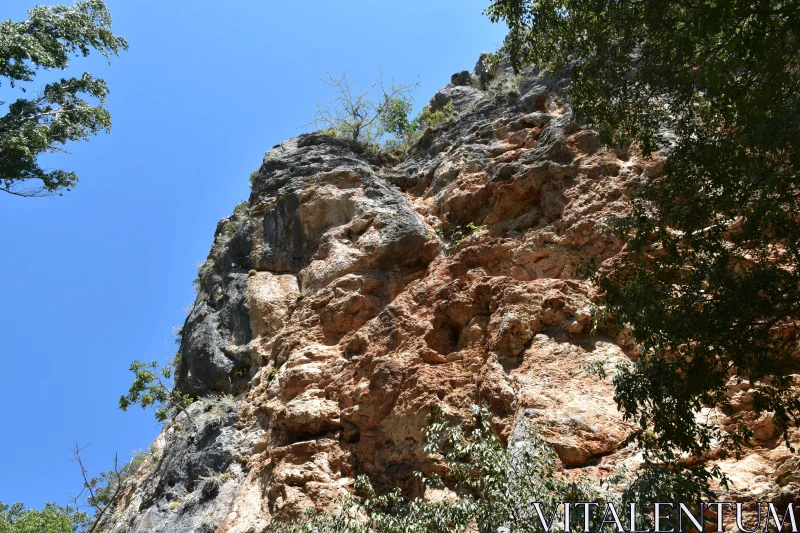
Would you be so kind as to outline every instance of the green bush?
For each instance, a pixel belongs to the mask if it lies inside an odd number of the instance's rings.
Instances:
[[[481,231],[483,227],[472,222],[468,223],[469,224],[453,227],[448,233],[440,229],[437,234],[441,240],[445,241],[445,251],[447,255],[451,255],[459,250],[466,238],[473,234]]]
[[[423,109],[416,120],[419,129],[438,127],[447,122],[454,119],[456,116],[455,110],[452,101],[449,101],[438,110],[432,111],[428,108]]]
[[[439,109],[433,111],[428,107],[424,108],[408,125],[402,138],[396,143],[400,148],[404,149],[414,143],[420,138],[424,131],[430,128],[435,128],[455,119],[457,115],[451,100]]]

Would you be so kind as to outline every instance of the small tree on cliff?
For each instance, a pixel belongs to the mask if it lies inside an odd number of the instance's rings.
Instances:
[[[387,87],[381,76],[364,90],[360,92],[354,92],[355,82],[348,80],[346,72],[338,75],[330,75],[321,80],[333,88],[331,101],[318,100],[316,113],[312,124],[318,125],[327,133],[355,143],[379,143],[389,138],[401,141],[412,129],[408,116],[413,106],[413,93],[419,85],[417,79],[406,85],[392,81]]]
[[[74,172],[61,170],[45,170],[38,164],[38,156],[44,153],[63,152],[66,142],[87,139],[101,131],[109,131],[111,126],[110,113],[103,107],[109,91],[104,80],[84,73],[80,76],[61,80],[47,84],[40,94],[32,98],[18,98],[9,105],[7,113],[0,118],[0,191],[26,197],[57,194],[76,185],[78,178]],[[33,80],[38,70],[67,69],[71,58],[78,55],[87,56],[93,48],[107,58],[129,48],[126,40],[111,33],[111,16],[102,0],[84,0],[71,6],[59,5],[50,7],[38,6],[28,11],[28,19],[22,22],[0,21],[0,80],[7,79],[11,88]],[[35,180],[42,182],[37,186],[28,185]],[[96,100],[97,104],[90,103],[85,97]],[[24,84],[20,89],[25,92]]]
[[[119,402],[120,409],[126,411],[130,406],[139,405],[142,409],[153,408],[155,413],[155,418],[160,422],[165,422],[173,412],[179,411],[185,413],[188,419],[194,423],[186,408],[194,401],[189,394],[182,394],[167,381],[172,379],[174,370],[172,365],[165,366],[159,369],[158,361],[147,363],[138,360],[131,363],[130,370],[134,375],[134,380],[127,394],[120,397]]]
[[[614,230],[627,245],[623,254],[594,275],[618,324],[630,324],[642,351],[634,365],[622,368],[615,379],[616,399],[626,417],[639,423],[636,440],[668,461],[678,460],[682,452],[703,453],[716,438],[725,438],[736,447],[748,439],[750,433],[741,423],[733,433],[722,433],[716,420],[702,422],[695,415],[704,407],[730,408],[726,392],[731,376],[750,382],[755,412],[772,411],[776,428],[785,435],[800,414],[800,398],[791,390],[800,326],[800,58],[800,3],[792,0],[730,0],[726,2],[638,0],[494,0],[486,11],[493,21],[505,21],[511,29],[503,49],[515,67],[530,64],[553,70],[567,67],[571,75],[570,94],[575,115],[597,129],[607,144],[631,143],[646,157],[661,151],[663,175],[648,179],[636,193],[629,214],[611,222]]]

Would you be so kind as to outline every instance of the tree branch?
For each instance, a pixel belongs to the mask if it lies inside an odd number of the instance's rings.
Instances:
[[[95,516],[93,522],[85,533],[94,533],[107,510],[115,504],[122,490],[124,482],[123,473],[119,468],[118,457],[115,453],[113,472],[116,484],[115,490],[104,506],[98,503],[97,495],[94,489],[97,482],[97,478],[89,479],[87,469],[83,463],[80,454],[87,446],[81,447],[76,443],[75,447],[71,450],[74,457],[73,462],[76,462],[79,466],[84,484],[82,489],[78,496],[71,498],[77,510],[87,506],[80,503],[80,499],[83,494],[88,491],[89,496],[87,499],[90,507],[95,508]]]

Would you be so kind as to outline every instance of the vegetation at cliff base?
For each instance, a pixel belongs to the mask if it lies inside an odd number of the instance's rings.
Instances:
[[[629,213],[611,221],[611,228],[626,245],[624,254],[591,274],[604,292],[607,307],[619,326],[629,325],[641,349],[637,362],[620,368],[615,378],[616,400],[627,418],[640,424],[634,438],[659,461],[677,462],[683,452],[700,455],[720,438],[735,450],[752,436],[731,407],[727,390],[733,378],[748,383],[755,413],[770,412],[779,434],[799,419],[800,399],[790,391],[791,373],[797,371],[797,344],[800,321],[800,193],[797,182],[800,163],[800,3],[796,1],[660,1],[494,0],[486,12],[494,21],[505,21],[511,30],[502,51],[517,68],[532,65],[555,71],[565,69],[571,77],[569,91],[575,116],[597,130],[606,143],[652,157],[650,170],[636,189]],[[705,422],[695,416],[700,410],[717,406],[730,417],[723,422],[712,416]]]
[[[449,533],[475,531],[539,532],[547,530],[541,526],[543,519],[561,532],[565,512],[558,502],[591,502],[602,509],[607,504],[622,508],[625,502],[637,502],[644,510],[653,502],[696,502],[713,495],[684,470],[655,471],[647,469],[633,475],[625,470],[618,470],[608,477],[602,485],[593,485],[581,478],[572,481],[555,467],[559,462],[555,453],[533,427],[520,423],[506,448],[493,429],[495,423],[486,409],[473,404],[471,420],[463,425],[453,425],[442,412],[425,431],[426,437],[425,452],[442,457],[447,467],[447,489],[440,476],[419,476],[427,488],[441,491],[438,497],[406,499],[398,488],[379,495],[365,477],[360,477],[354,487],[356,494],[342,501],[341,511],[321,514],[310,509],[304,518],[285,524],[273,524],[271,531],[278,533]],[[604,513],[575,505],[568,517],[572,529],[587,526],[584,531],[615,531]],[[652,517],[644,513],[633,520],[637,529],[646,531],[653,526]],[[664,531],[677,526],[675,516],[661,522]]]
[[[86,73],[49,83],[37,94],[29,98],[18,98],[9,104],[7,113],[0,117],[0,191],[19,196],[42,196],[60,193],[77,185],[78,176],[72,171],[46,169],[40,166],[38,156],[48,153],[65,152],[64,146],[70,141],[85,140],[102,131],[109,131],[111,127],[110,113],[104,106],[109,90],[104,80]],[[84,0],[70,6],[60,5],[48,7],[38,5],[28,11],[28,19],[20,22],[10,20],[0,21],[0,87],[4,78],[8,88],[18,87],[23,94],[40,70],[67,70],[73,56],[86,56],[94,49],[107,58],[128,48],[127,40],[111,33],[111,15],[102,0]]]
[[[592,501],[591,489],[584,485],[569,483],[554,474],[555,454],[542,439],[532,432],[513,450],[506,451],[493,431],[491,417],[485,409],[474,406],[470,424],[463,427],[450,425],[441,414],[426,431],[426,452],[441,453],[446,461],[457,492],[450,492],[439,501],[427,501],[419,498],[407,501],[398,488],[380,496],[365,477],[360,477],[354,487],[357,495],[342,502],[342,511],[334,513],[308,512],[305,518],[288,524],[275,524],[272,530],[276,533],[349,533],[462,532],[477,529],[469,525],[476,524],[479,531],[496,531],[503,526],[512,527],[514,531],[528,531],[517,527],[533,524],[529,502]],[[445,488],[440,477],[420,477],[424,483],[432,488]]]

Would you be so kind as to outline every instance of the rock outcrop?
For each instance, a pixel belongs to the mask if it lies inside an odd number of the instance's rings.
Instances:
[[[360,149],[320,134],[307,134],[280,144],[266,153],[249,200],[219,224],[209,258],[200,270],[197,299],[184,327],[176,379],[178,389],[201,398],[164,431],[105,527],[109,531],[261,533],[272,518],[287,519],[310,507],[331,508],[362,473],[379,486],[401,486],[409,496],[423,494],[413,472],[442,472],[443,463],[422,450],[423,432],[437,406],[447,406],[454,420],[467,418],[470,404],[485,404],[496,418],[499,435],[508,440],[521,419],[532,422],[554,449],[564,469],[600,479],[620,464],[636,465],[635,451],[622,445],[632,428],[616,409],[611,381],[586,372],[587,364],[612,365],[633,356],[628,338],[610,336],[596,320],[592,308],[600,302],[594,288],[575,274],[576,265],[589,256],[602,261],[619,252],[621,244],[605,231],[606,219],[623,211],[632,186],[658,174],[661,166],[624,149],[604,150],[593,133],[573,121],[564,89],[569,80],[528,71],[517,77],[507,70],[487,73],[480,62],[474,72],[460,72],[429,103],[434,110],[452,101],[458,118],[425,131],[402,160]],[[779,440],[768,417],[755,421],[757,444],[743,458],[718,462],[733,480],[734,497],[776,501],[798,493],[800,462]],[[747,390],[731,390],[740,405],[747,410]]]

